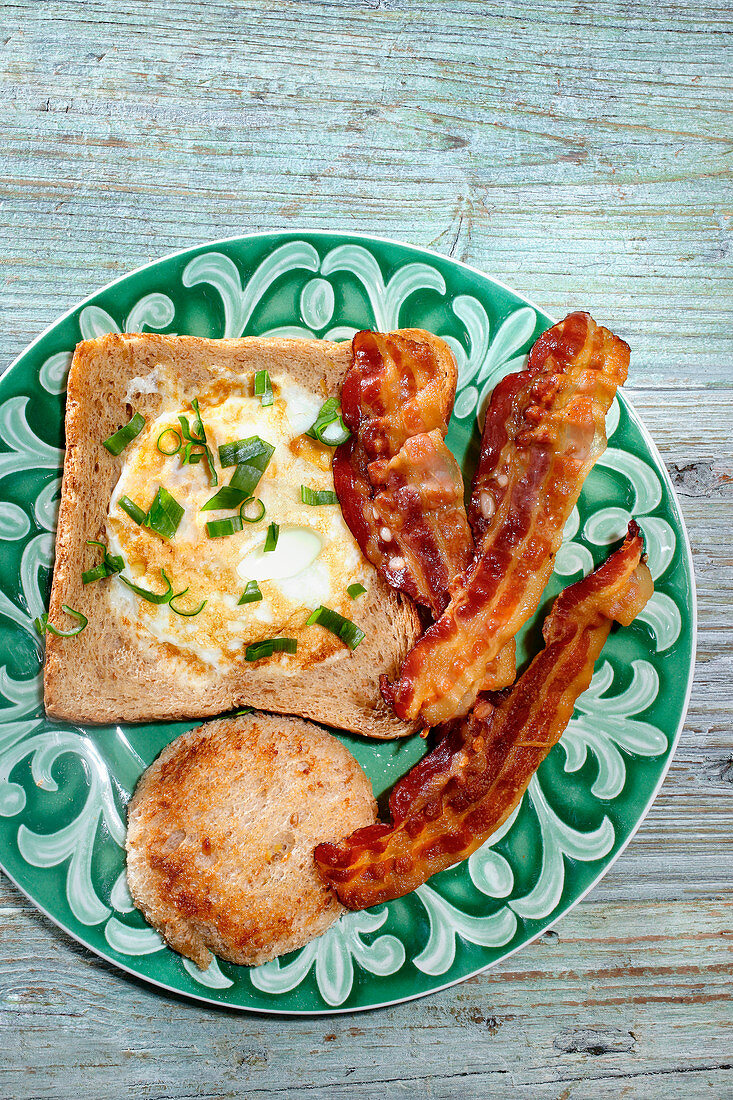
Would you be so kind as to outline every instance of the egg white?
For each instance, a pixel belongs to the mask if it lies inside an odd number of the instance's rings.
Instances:
[[[161,569],[170,577],[174,591],[189,590],[178,602],[186,610],[206,600],[205,608],[195,617],[180,617],[167,606],[148,603],[114,578],[109,588],[111,608],[144,645],[164,645],[186,660],[224,672],[245,664],[244,652],[248,644],[278,635],[297,638],[297,655],[278,654],[269,659],[290,672],[318,661],[344,658],[350,653],[340,640],[321,627],[305,625],[310,612],[322,603],[357,623],[367,597],[351,600],[346,587],[356,581],[368,589],[375,576],[347,527],[338,504],[312,507],[301,502],[301,484],[316,490],[333,490],[331,450],[302,436],[317,416],[323,400],[290,381],[272,377],[274,404],[265,408],[252,393],[252,379],[185,394],[158,372],[155,380],[163,399],[160,413],[125,451],[123,469],[110,501],[107,523],[109,552],[123,555],[126,576],[138,586],[156,592],[164,591]],[[201,512],[202,506],[229,480],[235,469],[219,467],[218,446],[257,434],[276,449],[254,493],[265,505],[264,519],[230,536],[211,540],[206,533],[205,522],[234,514],[234,509]],[[220,482],[217,488],[210,486],[206,462],[183,466],[180,453],[169,458],[157,451],[156,441],[167,427],[180,431],[178,415],[195,418],[189,399],[198,396],[203,423]],[[175,536],[169,541],[134,522],[118,505],[125,495],[146,511],[162,484],[185,510]],[[243,605],[237,604],[248,580],[258,580],[263,600]],[[269,523],[278,523],[281,534],[275,552],[263,552]]]

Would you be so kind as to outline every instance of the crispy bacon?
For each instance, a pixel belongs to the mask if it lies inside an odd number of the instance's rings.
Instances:
[[[559,595],[544,625],[545,648],[496,706],[481,696],[470,715],[447,725],[441,742],[394,787],[389,802],[392,823],[369,826],[336,843],[321,843],[313,854],[322,878],[334,888],[341,902],[350,909],[362,909],[407,894],[437,872],[463,860],[489,838],[516,807],[536,769],[567,727],[577,697],[588,687],[594,667],[614,620],[627,626],[643,608],[654,590],[651,574],[641,559],[644,544],[638,526],[632,521],[624,544],[597,569]]]
[[[492,662],[488,665],[486,674],[481,690],[486,692],[500,690],[513,684],[516,678],[516,642],[513,637],[499,652]]]
[[[382,457],[392,458],[410,436],[438,429],[445,435],[455,396],[455,368],[451,372],[452,378],[448,378],[444,356],[451,354],[442,341],[418,330],[403,330],[385,334],[368,331],[357,332],[352,341],[352,362],[342,385],[341,404],[344,421],[353,433],[357,434],[369,461]]]
[[[353,436],[337,449],[334,459],[334,483],[345,520],[364,553],[393,587],[401,590],[439,614],[445,609],[454,580],[467,568],[474,546],[465,511],[463,482],[459,467],[443,441],[455,394],[455,368],[448,348],[429,335],[407,331],[384,334],[360,331],[352,341],[353,359],[342,388],[342,415]]]
[[[534,612],[551,573],[563,530],[587,475],[606,446],[604,419],[618,386],[625,382],[629,359],[629,346],[583,313],[574,313],[544,334],[533,346],[526,370],[506,377],[495,389],[487,414],[470,512],[478,542],[476,554],[465,575],[465,582],[453,590],[447,610],[422,636],[404,660],[399,680],[389,685],[383,677],[382,692],[401,718],[436,725],[468,712],[485,682],[496,656]]]

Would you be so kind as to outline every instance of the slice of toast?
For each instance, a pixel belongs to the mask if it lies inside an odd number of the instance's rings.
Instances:
[[[115,334],[78,344],[69,374],[66,420],[66,451],[49,621],[61,625],[69,623],[62,610],[63,603],[84,614],[90,622],[81,634],[69,639],[48,635],[44,682],[46,711],[51,716],[79,722],[151,721],[216,715],[246,705],[277,712],[295,714],[380,739],[410,734],[416,726],[398,720],[379,694],[379,674],[393,678],[421,629],[412,601],[391,590],[374,572],[367,593],[358,603],[358,621],[367,635],[357,649],[325,663],[314,662],[294,671],[292,658],[287,675],[277,657],[234,669],[190,672],[164,645],[144,644],[119,621],[110,604],[110,586],[121,583],[115,577],[84,586],[81,572],[99,563],[99,550],[86,545],[86,539],[105,540],[107,512],[126,454],[114,458],[101,443],[138,411],[148,420],[158,415],[162,399],[155,382],[162,371],[175,378],[189,394],[215,381],[251,378],[257,370],[267,369],[271,376],[284,376],[322,401],[338,394],[351,357],[350,343],[257,337],[221,341],[152,334]],[[416,340],[435,342],[445,364],[446,388],[455,389],[455,366],[447,345],[430,334],[408,329]]]
[[[344,912],[333,890],[320,879],[313,858],[314,846],[375,822],[376,805],[368,778],[344,745],[323,729],[302,719],[256,714],[208,723],[173,740],[141,777],[128,809],[127,874],[131,895],[151,924],[162,934],[171,947],[206,968],[213,953],[232,962],[253,966],[300,947],[325,931]]]

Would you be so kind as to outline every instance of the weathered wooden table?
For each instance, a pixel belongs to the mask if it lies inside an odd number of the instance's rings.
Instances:
[[[217,0],[6,0],[0,13],[2,233],[0,364],[4,366],[58,314],[106,281],[166,252],[214,238],[274,227],[346,227],[431,246],[500,277],[557,315],[581,305],[625,336],[634,348],[630,394],[658,443],[681,497],[695,556],[701,613],[697,675],[685,732],[662,793],[631,846],[595,891],[552,932],[498,968],[449,991],[397,1008],[323,1019],[266,1019],[187,1003],[127,978],[70,941],[4,880],[0,885],[0,1094],[9,1098],[374,1097],[733,1097],[733,911],[732,618],[733,408],[730,175],[730,4],[672,0],[536,0],[532,5],[389,0],[270,3]]]

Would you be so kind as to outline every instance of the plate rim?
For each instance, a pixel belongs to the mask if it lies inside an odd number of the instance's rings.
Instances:
[[[176,996],[224,1010],[251,1013],[255,1015],[298,1018],[356,1014],[404,1004],[440,993],[492,969],[535,942],[583,901],[620,858],[648,815],[667,776],[678,747],[689,709],[696,665],[698,633],[697,594],[692,548],[682,508],[665,462],[649,430],[626,393],[620,393],[621,398],[657,465],[657,469],[669,493],[683,539],[685,558],[690,580],[690,605],[687,610],[691,631],[691,650],[686,688],[677,728],[671,742],[667,759],[639,817],[624,841],[582,892],[528,938],[492,962],[428,990],[369,1005],[296,1010],[244,1005],[209,997],[202,993],[183,990],[144,974],[89,943],[47,910],[7,869],[0,854],[0,869],[25,898],[54,925],[89,952],[139,981]],[[443,260],[490,281],[556,323],[556,318],[532,299],[501,280],[464,261],[429,248],[380,235],[340,229],[288,228],[262,230],[204,241],[178,249],[133,268],[91,292],[58,316],[25,346],[0,375],[0,386],[25,356],[55,328],[86,304],[136,274],[200,249],[282,235],[292,236],[343,237],[391,245]]]

